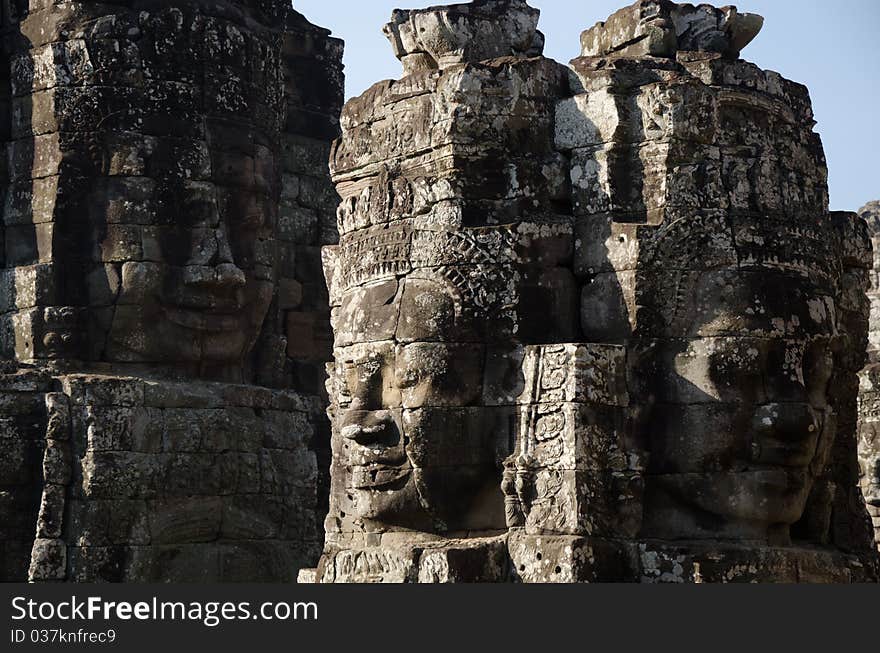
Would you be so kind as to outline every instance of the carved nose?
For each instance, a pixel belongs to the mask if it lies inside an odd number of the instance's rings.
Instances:
[[[395,425],[391,413],[387,411],[374,412],[350,414],[341,428],[340,433],[343,437],[365,446],[378,444],[389,445],[395,444],[390,440],[394,439]]]
[[[187,286],[194,286],[202,288],[238,288],[246,286],[246,277],[243,271],[232,263],[222,263],[216,266],[189,266],[184,269],[183,280]]]
[[[755,412],[753,419],[752,459],[755,463],[796,467],[803,467],[809,465],[816,455],[816,445],[820,436],[822,425],[820,417],[809,404],[795,403],[761,405]]]
[[[210,236],[201,238],[198,242],[193,244],[192,254],[183,271],[183,282],[186,286],[206,290],[226,290],[243,288],[246,284],[246,275],[234,262],[231,248],[227,237],[225,225],[221,225],[210,232]]]
[[[753,424],[754,430],[759,433],[780,441],[795,443],[817,436],[820,428],[820,420],[818,414],[808,403],[777,403],[760,406],[755,412]]]

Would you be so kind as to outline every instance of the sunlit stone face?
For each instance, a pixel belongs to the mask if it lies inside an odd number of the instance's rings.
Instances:
[[[494,413],[482,405],[485,346],[463,327],[463,318],[456,305],[462,301],[445,281],[409,278],[399,285],[391,282],[397,291],[385,301],[381,287],[356,292],[357,299],[345,302],[338,323],[378,323],[380,314],[388,312],[395,316],[384,335],[392,338],[336,348],[335,386],[337,390],[334,436],[334,465],[341,471],[338,479],[355,518],[377,521],[387,528],[442,532],[461,529],[473,519],[472,512],[483,497],[499,493]],[[494,524],[490,520],[469,525],[488,528]],[[337,338],[345,339],[344,331],[337,331]]]
[[[788,538],[788,528],[802,517],[814,481],[824,467],[836,429],[835,414],[828,402],[828,386],[833,372],[836,329],[835,304],[828,294],[801,275],[771,269],[723,270],[700,272],[678,320],[671,326],[674,338],[658,340],[648,355],[649,392],[656,398],[646,428],[651,458],[648,480],[647,534],[662,537],[731,537],[760,540]]]

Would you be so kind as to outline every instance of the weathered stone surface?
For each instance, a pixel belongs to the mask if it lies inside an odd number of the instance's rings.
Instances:
[[[384,31],[405,71],[401,79],[381,82],[342,108],[341,44],[279,0],[160,3],[141,0],[124,3],[15,3],[0,12],[0,207],[0,543],[1,579],[43,581],[293,581],[324,582],[860,582],[878,579],[872,524],[878,529],[877,369],[864,367],[877,279],[871,249],[875,218],[828,212],[827,165],[806,88],[737,58],[764,22],[735,8],[641,0],[583,33],[581,55],[568,68],[545,57],[537,10],[523,0],[477,0],[467,4],[395,11]]]
[[[736,7],[729,6],[720,9],[707,5],[677,4],[668,0],[640,0],[633,5],[617,12],[605,21],[584,32],[581,38],[582,56],[645,56],[674,57],[677,51],[715,52],[731,59],[738,58],[740,51],[755,38],[763,26],[763,18],[757,15],[739,13]]]
[[[856,490],[856,374],[864,363],[871,245],[863,223],[851,214],[829,213],[826,163],[805,88],[737,58],[763,25],[763,18],[726,9],[655,0],[637,3],[586,32],[571,74],[527,46],[538,15],[523,3],[484,2],[396,12],[386,31],[405,69],[402,79],[379,83],[342,109],[342,136],[331,153],[331,171],[342,201],[338,214],[341,246],[324,248],[324,264],[332,308],[335,362],[328,367],[333,443],[331,502],[317,582],[592,582],[857,582],[876,579],[878,570],[864,503]]]
[[[317,259],[294,266],[298,249],[335,243],[335,197],[326,168],[330,142],[337,134],[342,97],[341,43],[278,0],[256,3],[216,0],[209,3],[156,6],[151,2],[99,5],[78,2],[34,6],[6,18],[1,101],[6,117],[0,137],[9,145],[8,175],[14,182],[4,206],[4,256],[9,290],[2,318],[12,324],[16,337],[3,339],[3,355],[26,363],[95,371],[135,372],[149,369],[184,377],[298,387],[317,394],[323,391],[317,378],[302,388],[307,368],[320,368],[328,356],[327,300]],[[313,340],[285,351],[277,345],[287,339],[287,313],[293,309],[322,322]],[[292,305],[288,288],[293,282],[308,290]],[[308,214],[308,224],[296,218]]]
[[[571,341],[576,328],[576,283],[567,265],[573,248],[569,220],[557,213],[566,198],[565,167],[552,145],[557,100],[567,96],[569,72],[541,55],[536,29],[537,11],[522,3],[485,2],[396,13],[386,31],[408,74],[399,81],[381,83],[344,108],[343,135],[331,155],[331,170],[343,203],[338,211],[340,247],[327,249],[324,260],[334,308],[335,358],[330,380],[333,455],[330,514],[326,522],[327,543],[341,548],[339,556],[324,563],[336,579],[353,576],[402,579],[411,573],[383,554],[348,552],[347,545],[364,546],[374,535],[414,530],[427,534],[491,533],[505,530],[501,477],[503,460],[510,454],[510,425],[516,418],[515,402],[497,406],[489,396],[513,393],[507,366],[486,364],[495,343],[519,343],[533,339],[537,314],[545,315],[541,336]],[[462,563],[476,579],[501,578],[487,561],[470,560],[470,544],[462,552],[425,553],[423,568],[413,567],[414,578],[467,580]]]
[[[862,364],[866,331],[864,291],[871,255],[866,232],[852,214],[828,214],[825,156],[815,133],[806,89],[736,58],[744,42],[727,50],[761,21],[746,18],[737,28],[737,11],[642,1],[585,33],[584,55],[572,63],[582,85],[574,100],[561,105],[557,146],[571,152],[577,273],[583,281],[582,326],[586,338],[625,343],[629,362],[630,450],[643,457],[640,536],[662,540],[750,540],[775,545],[802,541],[858,553],[870,569],[873,562],[865,547],[864,510],[852,493],[855,415],[851,396],[832,389],[854,387],[854,375]],[[673,28],[683,15],[691,29]]]
[[[878,386],[878,352],[880,352],[880,283],[877,278],[880,267],[880,202],[870,202],[860,209],[859,214],[866,223],[874,248],[873,267],[870,276],[870,289],[867,294],[870,301],[870,316],[868,342],[869,364],[861,374],[859,397],[859,434],[858,457],[862,492],[870,513],[878,547],[880,547],[880,438],[878,438],[877,423],[880,418],[880,386]]]
[[[314,560],[321,543],[317,529],[317,463],[314,445],[317,412],[312,404],[290,392],[265,390],[282,409],[267,409],[265,397],[251,387],[189,382],[186,386],[193,400],[188,403],[180,384],[150,380],[144,393],[144,380],[74,375],[60,377],[65,392],[51,395],[49,424],[68,418],[70,433],[61,442],[51,439],[61,428],[47,430],[38,538],[54,538],[46,559],[30,571],[33,580],[47,580],[45,567],[57,557],[56,548],[65,550],[66,569],[51,570],[53,580],[151,582],[264,581],[293,581],[299,568]],[[177,401],[164,406],[156,398],[177,395]],[[203,401],[205,396],[217,399],[213,404]]]
[[[419,10],[396,10],[384,30],[397,57],[403,62],[406,72],[442,68],[462,62],[474,62],[518,54],[540,55],[543,48],[543,37],[537,30],[539,11],[531,7],[523,0],[476,0],[472,3]]]
[[[876,233],[880,225],[877,221],[880,221],[880,201],[874,201],[869,202],[858,211],[859,215],[868,222],[869,229],[872,234]]]
[[[320,548],[318,513],[326,512],[317,463],[329,459],[329,437],[322,413],[323,368],[330,355],[329,299],[322,277],[319,247],[339,241],[334,219],[337,201],[328,173],[329,144],[338,134],[343,91],[342,43],[292,9],[289,0],[173,2],[4,2],[0,17],[0,267],[0,359],[11,362],[0,379],[0,520],[3,524],[0,580],[66,581],[291,581],[300,567],[315,566]],[[292,327],[295,314],[312,325],[308,339]]]

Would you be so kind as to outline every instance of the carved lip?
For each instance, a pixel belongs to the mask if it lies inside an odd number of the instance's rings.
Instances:
[[[815,443],[806,442],[800,443],[781,442],[775,439],[761,438],[756,441],[753,451],[753,461],[758,464],[749,468],[755,470],[769,470],[775,468],[781,468],[794,471],[807,469],[815,456]]]
[[[373,464],[352,467],[352,487],[357,490],[384,491],[401,489],[409,479],[413,469],[408,466],[390,466],[378,464]]]
[[[242,329],[242,313],[213,313],[209,311],[192,309],[170,306],[163,306],[165,315],[170,322],[188,329],[197,331],[223,333],[233,332]]]
[[[780,465],[766,467],[752,468],[740,474],[746,477],[750,477],[766,491],[776,495],[791,495],[796,494],[804,490],[808,484],[809,469],[803,466],[789,467]]]

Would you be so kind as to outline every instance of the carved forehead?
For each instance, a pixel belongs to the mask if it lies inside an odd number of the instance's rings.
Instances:
[[[398,340],[402,342],[431,341],[479,340],[477,336],[464,333],[460,318],[463,298],[459,289],[440,273],[389,280],[358,288],[345,293],[335,320],[337,347],[355,343]]]
[[[643,334],[659,337],[693,337],[738,336],[776,338],[837,336],[837,304],[827,289],[818,285],[814,280],[791,272],[774,269],[725,268],[716,270],[669,272],[664,276],[646,282],[639,292],[639,304],[655,318],[643,323]]]

